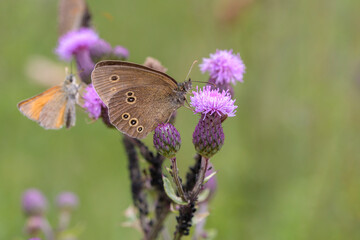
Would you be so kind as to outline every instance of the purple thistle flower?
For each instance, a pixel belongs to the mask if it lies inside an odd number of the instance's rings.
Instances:
[[[22,199],[22,207],[25,214],[30,216],[37,215],[43,215],[47,207],[47,202],[45,198],[41,192],[39,190],[35,189],[29,189],[24,192]]]
[[[60,58],[66,61],[70,61],[75,54],[80,51],[85,49],[88,50],[92,47],[98,42],[99,38],[99,37],[95,31],[89,28],[83,28],[77,31],[71,31],[60,37],[58,46],[55,51],[57,51],[56,52]]]
[[[74,193],[70,192],[62,192],[57,196],[56,203],[59,208],[65,210],[74,210],[78,205],[78,198]]]
[[[202,89],[195,89],[198,91],[193,91],[194,96],[189,97],[191,100],[190,105],[195,108],[195,113],[202,113],[205,118],[207,114],[213,115],[215,113],[220,116],[226,116],[231,117],[235,116],[237,106],[234,105],[235,101],[231,99],[231,95],[226,91],[223,90],[221,94],[218,89],[212,90],[210,86],[206,86]]]
[[[90,45],[89,51],[90,51],[91,58],[97,60],[101,59],[101,57],[106,56],[111,54],[112,50],[112,48],[110,44],[106,41],[102,39],[98,39],[94,44]]]
[[[102,108],[106,108],[106,106],[102,101],[95,90],[92,84],[89,84],[86,88],[83,97],[84,101],[83,108],[85,108],[86,112],[88,112],[90,118],[97,119],[100,117],[102,110]]]
[[[168,158],[172,158],[175,157],[176,152],[180,149],[181,143],[181,138],[179,133],[175,127],[171,124],[169,123],[165,123],[167,124],[159,124],[155,130],[153,138],[153,142],[155,147],[161,155],[162,155]]]
[[[62,36],[59,40],[58,46],[55,50],[61,59],[68,61],[72,60],[72,56],[75,56],[79,73],[80,71],[81,80],[86,83],[89,84],[91,81],[90,75],[94,67],[94,63],[91,58],[90,53],[90,48],[96,44],[99,40],[99,37],[95,31],[89,28],[83,28],[77,31],[72,31]]]
[[[127,59],[129,57],[129,53],[128,49],[125,48],[125,47],[118,45],[119,46],[115,46],[112,51],[113,55],[114,55],[119,58],[122,59]]]
[[[229,84],[231,83],[235,85],[236,81],[243,82],[243,75],[245,72],[245,66],[241,58],[239,53],[237,54],[233,54],[233,50],[216,50],[216,54],[210,54],[210,58],[203,58],[203,62],[199,65],[200,69],[203,73],[209,72],[210,76],[210,80],[211,78],[215,84]]]
[[[203,118],[201,117],[197,125],[193,134],[193,143],[197,152],[202,156],[208,159],[212,157],[216,153],[220,150],[224,143],[224,137],[223,129],[221,123],[221,117],[217,115],[209,115]]]

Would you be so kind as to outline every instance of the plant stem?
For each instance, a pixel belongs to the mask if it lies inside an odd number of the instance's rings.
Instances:
[[[201,160],[201,165],[198,177],[194,187],[192,191],[191,192],[190,197],[191,201],[195,201],[202,188],[205,176],[205,175],[207,168],[209,159],[204,157],[202,157]]]
[[[155,240],[162,229],[164,222],[166,218],[170,212],[170,208],[171,200],[167,196],[165,192],[163,187],[162,174],[162,165],[165,159],[161,154],[154,155],[143,142],[137,139],[132,138],[128,137],[127,140],[131,143],[133,147],[136,146],[139,150],[139,151],[142,156],[150,165],[149,169],[151,178],[151,184],[157,192],[157,196],[155,208],[155,216],[152,220],[153,224],[148,226],[148,230],[146,234],[145,239],[150,240]]]
[[[192,224],[192,219],[196,210],[195,205],[197,201],[198,197],[199,194],[202,189],[204,182],[205,175],[208,165],[209,159],[204,157],[201,157],[200,167],[198,172],[196,175],[196,181],[194,186],[192,190],[188,192],[188,204],[184,206],[180,206],[179,212],[179,216],[177,218],[177,223],[176,230],[174,234],[174,240],[179,240],[183,237],[181,236],[187,235],[189,234],[189,230]]]
[[[54,237],[54,233],[52,228],[49,222],[46,218],[43,219],[42,230],[44,234],[45,238],[45,239],[49,240],[53,240],[55,239]]]
[[[171,159],[170,159],[172,164],[172,168],[173,172],[172,177],[173,175],[173,179],[177,187],[178,192],[183,201],[187,202],[187,198],[183,189],[181,181],[178,174],[178,170],[177,166],[176,157],[175,157]]]
[[[147,236],[149,232],[150,228],[147,218],[148,212],[148,205],[145,194],[143,191],[144,183],[141,176],[141,172],[139,164],[139,160],[133,142],[130,137],[124,135],[123,141],[128,158],[130,175],[132,194],[134,205],[138,208],[141,227],[143,231],[144,235],[144,239],[147,240]]]

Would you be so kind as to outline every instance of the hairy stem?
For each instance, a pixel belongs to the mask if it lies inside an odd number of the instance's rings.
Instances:
[[[155,216],[152,220],[152,225],[149,224],[147,233],[146,238],[148,240],[152,240],[156,239],[163,227],[164,222],[166,218],[170,212],[170,208],[171,200],[167,196],[165,192],[163,187],[162,174],[162,165],[165,159],[161,154],[154,155],[143,142],[137,139],[133,138],[128,138],[128,141],[132,144],[133,148],[135,145],[139,150],[140,153],[145,160],[150,164],[149,168],[151,180],[151,184],[157,192],[157,197],[155,203]]]
[[[198,199],[198,196],[201,191],[204,184],[204,180],[206,171],[208,166],[209,159],[201,156],[200,168],[197,167],[197,164],[195,164],[195,171],[193,171],[196,177],[196,180],[193,188],[187,191],[189,204],[180,207],[179,212],[179,216],[176,218],[177,222],[176,230],[174,234],[174,240],[178,240],[182,238],[182,236],[189,235],[189,231],[192,224],[192,219],[196,210],[195,205]]]
[[[205,175],[207,168],[209,160],[208,158],[202,157],[201,160],[201,165],[199,175],[196,182],[194,187],[192,191],[191,192],[190,197],[192,201],[195,201],[202,188],[204,181]]]
[[[144,184],[142,179],[141,172],[139,164],[139,160],[133,142],[130,137],[124,136],[123,140],[126,151],[128,158],[129,167],[131,184],[132,196],[134,204],[138,209],[139,211],[140,224],[144,234],[144,239],[148,240],[147,236],[149,232],[149,224],[147,219],[148,211],[148,206],[145,193],[143,192]]]
[[[170,159],[172,166],[172,173],[173,179],[177,187],[177,190],[179,194],[183,201],[187,201],[187,198],[183,189],[182,184],[180,178],[178,174],[178,170],[176,158],[175,156],[174,158]]]

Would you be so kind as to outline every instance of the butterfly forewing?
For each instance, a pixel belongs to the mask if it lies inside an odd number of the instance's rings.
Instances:
[[[140,139],[146,137],[149,133],[155,129],[157,125],[168,121],[172,113],[177,107],[173,104],[171,100],[173,97],[174,92],[169,88],[161,88],[154,86],[146,85],[148,86],[144,86],[133,88],[128,88],[117,92],[110,100],[108,105],[109,109],[109,115],[111,123],[120,131],[132,137]]]
[[[61,36],[70,31],[77,30],[81,28],[82,27],[89,27],[91,18],[87,5],[85,0],[60,0],[59,7],[59,36]]]
[[[46,104],[58,94],[61,90],[61,86],[54,86],[44,92],[33,97],[20,102],[18,105],[19,110],[27,117],[32,120],[37,121],[39,120],[40,114]]]
[[[118,61],[103,61],[98,63],[92,73],[92,82],[95,89],[104,103],[108,105],[111,97],[116,93],[124,89],[131,88],[135,89],[138,87],[146,85],[157,86],[164,86],[167,88],[175,89],[177,85],[176,81],[169,76],[161,72],[136,64],[126,62]]]
[[[75,78],[70,78],[73,80],[69,82],[69,77],[67,77],[62,86],[55,86],[49,89],[44,92],[26,100],[22,101],[18,104],[18,108],[26,117],[39,123],[39,125],[46,129],[60,129],[66,122],[66,127],[68,128],[75,125],[76,114],[75,111],[75,106],[77,102],[78,96],[78,91],[79,87],[76,83]]]

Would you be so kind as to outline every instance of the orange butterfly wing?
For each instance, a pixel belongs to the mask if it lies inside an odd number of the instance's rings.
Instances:
[[[64,123],[64,117],[66,106],[66,98],[64,94],[63,90],[61,86],[55,86],[42,93],[19,103],[18,106],[19,110],[27,117],[32,120],[36,121],[43,127],[47,129],[57,129],[62,127]]]

